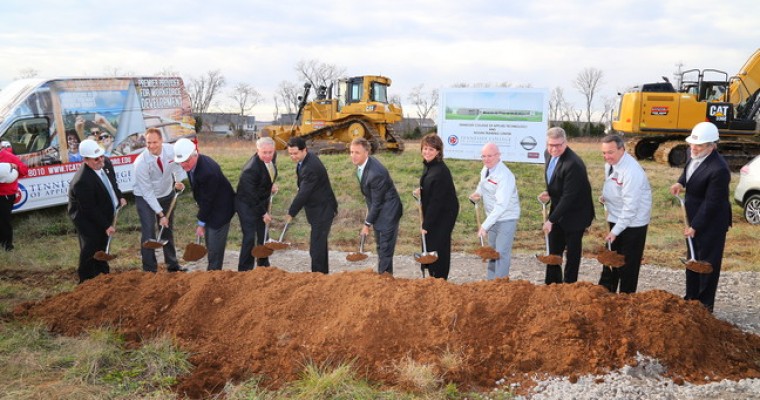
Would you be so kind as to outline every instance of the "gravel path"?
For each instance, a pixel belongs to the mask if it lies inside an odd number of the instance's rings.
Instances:
[[[567,378],[556,378],[539,382],[529,399],[668,399],[680,399],[703,400],[712,399],[743,400],[760,399],[760,379],[747,379],[737,382],[725,381],[703,385],[684,384],[679,386],[669,379],[661,376],[665,369],[656,361],[642,356],[637,367],[629,367],[601,376],[583,376],[575,383],[570,383]],[[760,272],[722,272],[719,285],[714,314],[718,318],[731,323],[749,333],[760,334]],[[684,272],[650,265],[643,265],[640,273],[638,289],[642,291],[660,289],[680,296],[684,294]],[[463,253],[453,253],[449,281],[455,283],[464,283],[485,279],[485,266],[477,257]],[[535,284],[543,284],[544,268],[532,255],[514,254],[509,278],[516,280],[526,280]],[[310,260],[307,251],[295,250],[277,251],[270,259],[272,265],[291,272],[310,272]],[[376,269],[377,258],[369,252],[369,259],[358,262],[346,262],[346,252],[331,251],[330,256],[330,272]],[[421,278],[419,266],[411,256],[396,256],[394,260],[394,275],[398,278]],[[597,282],[601,268],[596,260],[582,259],[579,281]],[[227,251],[224,269],[236,270],[238,251]],[[187,264],[189,270],[204,270],[206,265],[204,259],[199,262]],[[494,382],[497,387],[502,382]]]

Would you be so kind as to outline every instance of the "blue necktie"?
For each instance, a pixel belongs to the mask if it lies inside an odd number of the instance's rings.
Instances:
[[[558,157],[552,157],[552,158],[547,169],[547,181],[551,181],[552,176],[557,163]]]

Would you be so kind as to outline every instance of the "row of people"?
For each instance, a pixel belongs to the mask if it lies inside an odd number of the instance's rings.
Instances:
[[[208,251],[208,270],[221,270],[231,220],[236,211],[244,234],[237,270],[244,271],[270,264],[267,258],[254,259],[251,253],[253,246],[264,244],[265,226],[272,220],[268,206],[278,189],[275,145],[271,138],[261,138],[256,142],[257,152],[243,167],[236,192],[215,161],[199,152],[192,141],[181,139],[172,145],[162,143],[161,132],[152,128],[145,133],[147,148],[135,161],[135,194],[143,242],[153,237],[156,224],[164,227],[164,260],[169,271],[183,271],[177,260],[169,208],[176,191],[184,190],[183,179],[188,178],[198,207],[196,235],[204,238]],[[698,299],[712,310],[719,274],[725,234],[730,224],[730,206],[727,194],[730,175],[723,159],[715,150],[717,127],[699,124],[687,140],[691,145],[692,159],[679,180],[670,190],[674,195],[686,188],[687,213],[693,224],[683,233],[695,240],[695,253],[714,265],[713,273],[705,275],[687,271],[686,299]],[[540,201],[551,204],[548,217],[541,228],[548,236],[550,254],[565,254],[565,265],[546,265],[545,284],[577,282],[584,233],[595,217],[590,183],[584,162],[568,145],[565,131],[555,126],[547,131],[545,174],[546,190],[538,195]],[[635,292],[651,213],[652,194],[646,174],[636,160],[626,153],[623,140],[616,135],[603,138],[601,146],[605,162],[605,183],[599,200],[605,205],[610,230],[605,238],[614,250],[625,256],[625,265],[619,269],[604,266],[599,283],[612,291]],[[92,254],[103,247],[114,228],[110,222],[118,206],[125,203],[103,149],[83,141],[84,165],[71,182],[69,211],[80,235],[80,282],[107,270],[107,263],[93,259]],[[515,176],[502,160],[498,146],[488,142],[481,151],[483,166],[477,188],[468,199],[483,202],[487,217],[478,228],[478,236],[485,237],[502,257],[488,262],[487,277],[491,279],[509,276],[512,245],[521,211]],[[433,277],[447,279],[450,267],[451,236],[459,211],[456,188],[450,171],[443,160],[443,143],[437,135],[431,133],[421,140],[421,152],[424,168],[416,194],[420,197],[422,216],[421,234],[425,235],[429,246],[438,252],[438,260],[425,266]],[[393,258],[402,210],[400,198],[388,171],[380,161],[370,155],[370,142],[358,137],[350,145],[350,159],[355,167],[358,184],[366,202],[368,212],[359,233],[367,236],[373,228],[378,254],[378,273],[393,273]],[[285,219],[287,224],[303,209],[311,227],[310,251],[312,272],[328,273],[328,237],[338,206],[327,171],[319,158],[310,153],[303,138],[295,137],[288,142],[288,156],[296,163],[297,191]],[[157,266],[154,250],[142,248],[143,270],[156,272]],[[98,204],[88,214],[99,214],[98,218],[87,218],[87,226],[82,226],[83,201]],[[726,221],[724,209],[728,209],[728,222],[717,227],[704,223],[719,210],[721,219]],[[87,196],[95,184],[111,198],[113,207],[104,207],[105,196]],[[704,166],[698,169],[698,180],[690,180],[694,165],[708,159]],[[93,178],[103,170],[106,180]],[[721,180],[714,184],[713,174],[721,174]],[[701,192],[709,190],[709,202]]]

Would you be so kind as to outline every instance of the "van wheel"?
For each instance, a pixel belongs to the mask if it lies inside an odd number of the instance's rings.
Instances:
[[[752,225],[756,225],[760,224],[760,194],[753,194],[745,201],[744,206],[744,216],[746,221]]]

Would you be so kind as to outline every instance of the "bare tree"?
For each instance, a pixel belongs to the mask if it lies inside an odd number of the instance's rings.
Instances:
[[[273,119],[271,120],[275,121],[278,119],[279,115],[279,100],[277,95],[275,94],[273,97],[274,104],[274,108],[273,115],[272,114]]]
[[[298,62],[295,68],[299,75],[301,77],[311,84],[314,89],[316,89],[322,86],[328,87],[332,81],[345,76],[345,72],[346,68],[337,66],[337,65],[325,63],[315,59],[310,60],[302,60]]]
[[[190,77],[187,81],[187,87],[188,93],[191,99],[191,109],[194,114],[202,114],[207,112],[214,99],[219,93],[222,87],[226,84],[226,80],[218,69],[213,71],[207,71],[206,74],[199,77]]]
[[[15,80],[24,79],[37,77],[40,73],[35,69],[31,67],[30,67],[19,69],[18,76],[13,79]]]
[[[296,83],[285,81],[281,81],[278,88],[277,93],[275,96],[275,102],[277,102],[277,96],[284,109],[284,114],[294,114],[297,112],[299,101],[298,97],[302,95],[302,86]]]
[[[559,121],[562,116],[563,110],[566,104],[563,88],[559,87],[555,87],[552,91],[550,96],[549,105],[549,117],[550,121]]]
[[[603,73],[601,70],[591,67],[587,67],[578,74],[574,82],[574,87],[578,89],[580,93],[584,95],[585,99],[586,111],[587,133],[591,133],[591,109],[595,95],[596,95],[599,88],[603,82]]]
[[[123,70],[122,68],[113,66],[105,66],[102,73],[106,76],[117,77],[131,77],[136,75],[133,71]]]
[[[231,92],[229,96],[236,104],[240,112],[240,115],[243,116],[262,101],[260,93],[252,86],[246,83],[238,83]]]
[[[175,70],[173,66],[167,66],[169,67],[164,67],[159,71],[154,74],[157,76],[172,77],[176,77],[182,75],[176,70]]]
[[[602,100],[603,107],[603,111],[600,117],[599,122],[606,126],[611,127],[611,123],[613,118],[613,113],[617,105],[618,98],[614,96],[613,97],[605,96]]]
[[[437,89],[434,89],[429,92],[424,91],[424,84],[420,84],[412,89],[408,97],[409,102],[413,104],[416,108],[417,114],[419,118],[418,125],[426,118],[434,116],[434,111],[438,104],[439,97]]]

